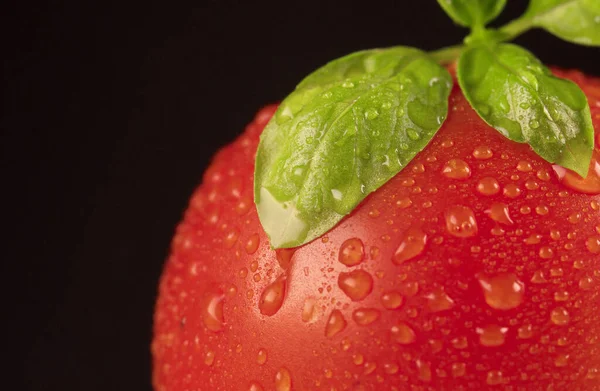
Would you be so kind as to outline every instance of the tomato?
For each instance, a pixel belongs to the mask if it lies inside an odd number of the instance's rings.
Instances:
[[[239,138],[216,155],[176,232],[160,285],[153,342],[154,384],[156,391],[216,390],[600,390],[600,133],[596,131],[596,149],[587,179],[543,161],[528,145],[511,142],[479,119],[456,86],[451,94],[449,118],[429,145],[401,172],[367,198],[332,230],[310,243],[295,249],[272,250],[259,221],[253,201],[253,161],[260,133],[276,107],[271,105],[262,110]],[[554,71],[579,83],[588,96],[595,128],[600,130],[600,81],[578,73]]]

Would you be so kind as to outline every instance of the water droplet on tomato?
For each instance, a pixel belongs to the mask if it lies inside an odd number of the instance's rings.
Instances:
[[[554,295],[554,300],[558,302],[567,301],[569,300],[569,292],[567,291],[556,291]]]
[[[464,376],[466,373],[466,367],[465,363],[459,362],[457,362],[452,364],[451,369],[452,376],[455,378]]]
[[[405,197],[396,201],[396,206],[400,208],[401,209],[405,209],[411,206],[412,204],[411,198]]]
[[[557,165],[553,165],[553,168],[558,177],[561,184],[568,188],[582,193],[595,195],[600,194],[600,152],[594,150],[587,176],[583,178],[574,172]]]
[[[521,172],[531,172],[533,168],[532,167],[531,163],[530,163],[526,161],[522,160],[518,162],[517,166],[517,170]]]
[[[338,284],[342,291],[353,301],[359,301],[364,299],[371,293],[373,286],[373,278],[369,273],[363,270],[355,270],[347,273],[343,272],[339,273]]]
[[[204,363],[208,366],[212,366],[214,362],[215,358],[215,352],[214,352],[210,350],[205,354]]]
[[[284,300],[286,289],[286,281],[285,277],[280,277],[272,283],[266,287],[261,295],[259,302],[259,308],[260,312],[264,315],[271,316],[278,312],[282,305]]]
[[[330,315],[326,325],[325,332],[325,336],[330,338],[336,335],[345,329],[347,323],[341,312],[338,310],[333,310]]]
[[[340,248],[338,258],[341,263],[347,266],[355,266],[359,264],[363,261],[365,252],[363,242],[358,238],[350,238],[343,242]]]
[[[503,345],[505,341],[505,335],[508,331],[508,327],[504,327],[497,325],[489,325],[482,328],[477,328],[476,331],[479,336],[479,341],[482,346],[491,347],[495,347]]]
[[[265,349],[261,349],[258,351],[257,358],[257,362],[259,365],[263,365],[266,363],[267,359],[267,352]]]
[[[425,295],[425,298],[428,299],[428,306],[429,310],[433,312],[437,312],[444,311],[450,309],[454,306],[454,301],[442,288],[438,287],[429,293]]]
[[[527,325],[523,325],[518,328],[517,335],[519,339],[528,339],[532,337],[533,335],[533,330],[532,325],[528,324]]]
[[[456,349],[460,349],[458,350],[464,349],[468,347],[468,341],[466,337],[464,336],[460,336],[458,337],[454,338],[451,340],[452,346]]]
[[[448,178],[455,179],[468,179],[471,175],[471,170],[468,164],[464,160],[458,159],[450,159],[446,164],[442,170],[443,175]]]
[[[316,316],[315,309],[316,299],[312,297],[309,297],[305,299],[302,311],[302,321],[307,323],[312,322],[315,320]]]
[[[600,253],[600,236],[591,236],[593,237],[589,237],[586,241],[586,246],[589,252],[593,253],[591,254],[596,254]]]
[[[587,291],[587,290],[591,290],[593,286],[593,280],[591,277],[587,276],[580,279],[578,285],[580,289]]]
[[[362,365],[364,362],[364,357],[363,355],[359,353],[355,353],[352,357],[353,363],[358,366],[358,365]]]
[[[291,374],[287,368],[281,367],[277,372],[275,376],[275,387],[276,391],[291,391],[292,381]]]
[[[543,271],[537,270],[539,271],[535,271],[530,281],[533,283],[534,283],[538,284],[547,282],[547,281],[544,275]]]
[[[555,325],[562,326],[567,325],[570,321],[570,316],[567,310],[563,307],[558,307],[554,309],[553,309],[551,313],[551,320]]]
[[[380,317],[380,313],[377,309],[367,308],[359,308],[353,312],[352,317],[355,322],[359,325],[364,326],[368,325],[376,321]]]
[[[562,353],[564,354],[559,354],[555,359],[554,363],[556,367],[564,367],[568,365],[569,356],[570,355]]]
[[[485,146],[480,146],[476,148],[475,149],[472,154],[476,159],[481,160],[485,160],[490,158],[494,155],[492,151],[489,147]]]
[[[484,212],[493,220],[499,223],[507,225],[512,225],[514,223],[510,216],[509,212],[508,205],[501,203],[493,203],[489,209]]]
[[[508,183],[504,188],[503,193],[505,197],[513,199],[518,197],[521,193],[521,190],[516,184],[512,183]]]
[[[517,276],[511,273],[504,273],[494,276],[489,276],[481,274],[476,276],[483,290],[485,299],[487,304],[494,309],[507,310],[513,309],[517,307],[523,302],[525,287],[524,283],[517,278]]]
[[[406,344],[413,344],[416,340],[416,334],[414,330],[406,323],[402,321],[391,327],[390,331],[391,339],[397,343],[405,345]]]
[[[484,195],[489,196],[497,194],[500,190],[500,186],[498,182],[495,178],[491,177],[483,177],[479,182],[477,186],[477,190],[480,194]]]
[[[420,228],[414,227],[410,227],[405,233],[393,257],[393,262],[396,264],[400,264],[406,261],[414,258],[419,255],[424,251],[427,241],[427,236]]]
[[[418,358],[415,362],[418,372],[418,378],[423,381],[426,382],[430,382],[432,377],[431,369],[430,364],[426,362],[419,359]]]
[[[399,293],[394,291],[388,291],[390,292],[385,292],[381,297],[381,302],[383,307],[387,309],[397,309],[403,304],[404,300],[403,296]]]
[[[257,233],[253,233],[248,239],[245,246],[245,249],[248,254],[252,254],[257,251],[260,241],[259,235]]]
[[[201,313],[203,322],[208,329],[215,332],[222,330],[224,322],[223,307],[224,294],[219,292],[208,292],[203,297],[201,303]]]
[[[477,233],[477,223],[473,211],[469,208],[465,206],[455,205],[446,210],[445,214],[446,226],[448,232],[452,235],[461,238],[474,237]]]
[[[276,257],[279,264],[282,269],[287,269],[289,266],[291,262],[292,257],[296,249],[292,248],[284,248],[275,250],[276,252]]]
[[[553,257],[554,256],[554,252],[553,249],[547,246],[545,246],[540,248],[539,253],[540,258],[545,259],[549,259]]]
[[[249,387],[248,391],[264,391],[263,387],[258,383],[256,382],[251,382]]]
[[[396,363],[392,362],[385,362],[383,366],[384,372],[389,375],[393,375],[397,373],[399,371],[399,367]]]
[[[502,371],[498,370],[491,370],[487,372],[486,381],[487,385],[498,385],[503,383],[504,381],[503,375]]]

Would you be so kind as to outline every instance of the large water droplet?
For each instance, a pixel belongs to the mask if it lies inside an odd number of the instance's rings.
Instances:
[[[516,308],[523,302],[525,287],[524,283],[517,278],[517,276],[511,273],[504,273],[493,276],[478,275],[477,278],[483,290],[486,302],[491,308],[502,310],[508,310]]]
[[[377,309],[369,308],[359,308],[353,312],[352,316],[354,321],[359,325],[364,326],[368,325],[376,321],[380,317],[380,313]]]
[[[249,387],[248,391],[264,391],[264,389],[259,383],[255,382],[251,382]]]
[[[508,205],[501,203],[495,203],[491,205],[490,209],[489,209],[484,212],[493,220],[499,223],[507,225],[512,225],[514,223],[510,216],[509,212]]]
[[[353,301],[359,301],[364,299],[371,293],[373,286],[373,278],[369,273],[363,270],[355,270],[347,273],[343,272],[339,273],[338,281],[338,285],[347,296]]]
[[[551,313],[551,320],[554,324],[559,326],[563,326],[567,325],[570,321],[570,316],[567,310],[563,307],[558,307],[554,309],[553,309]]]
[[[325,332],[325,336],[330,338],[336,335],[345,329],[347,323],[341,312],[338,310],[333,310],[330,315],[326,325]]]
[[[452,235],[461,238],[473,237],[473,236],[477,235],[477,223],[473,211],[469,208],[465,206],[455,205],[446,210],[445,214],[446,226],[448,232]]]
[[[281,367],[277,372],[275,376],[275,387],[276,391],[290,391],[292,384],[291,374],[287,368]]]
[[[412,328],[406,323],[401,321],[392,327],[390,331],[391,339],[395,342],[401,344],[410,344],[416,342],[416,334]]]
[[[485,146],[480,146],[476,148],[475,149],[472,154],[476,159],[481,160],[485,160],[490,158],[494,155],[492,151],[489,147]]]
[[[341,263],[347,266],[355,266],[359,264],[363,261],[364,257],[364,246],[362,241],[358,238],[351,238],[345,241],[344,241],[340,248],[338,258]]]
[[[442,171],[443,175],[448,178],[455,179],[468,179],[471,175],[471,170],[468,164],[464,161],[460,159],[452,159],[447,162]]]
[[[433,312],[437,312],[444,311],[450,309],[454,306],[454,301],[440,286],[424,296],[428,300],[428,306],[429,310]]]
[[[397,264],[401,264],[408,260],[412,259],[419,255],[424,251],[427,241],[427,236],[420,228],[414,227],[410,227],[405,233],[393,257],[393,262]]]
[[[488,347],[495,347],[503,345],[505,341],[505,335],[509,328],[496,325],[489,325],[482,328],[477,328],[476,331],[479,336],[479,340],[481,345]]]
[[[207,292],[203,297],[201,303],[201,310],[203,322],[208,329],[212,331],[218,331],[222,330],[224,321],[223,310],[223,304],[224,294],[220,292]]]
[[[586,241],[586,246],[589,252],[593,253],[591,254],[596,254],[600,253],[600,236],[591,236],[593,237],[589,237]]]
[[[479,182],[477,186],[477,190],[480,194],[484,195],[489,196],[497,194],[500,190],[500,186],[498,182],[495,178],[491,177],[483,177]]]
[[[271,316],[278,312],[282,305],[285,296],[286,288],[286,281],[285,277],[280,277],[272,283],[266,287],[261,295],[259,303],[259,308],[260,312],[264,315]]]
[[[381,302],[383,307],[387,309],[396,309],[400,307],[403,303],[404,301],[403,297],[400,293],[393,291],[389,291],[391,292],[385,292],[381,297]]]

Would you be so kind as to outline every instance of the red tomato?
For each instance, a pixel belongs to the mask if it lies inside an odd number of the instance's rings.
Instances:
[[[511,142],[481,121],[456,86],[451,94],[449,118],[427,148],[404,169],[322,237],[296,249],[272,251],[253,204],[253,161],[260,133],[276,107],[265,107],[237,140],[218,153],[191,201],[182,223],[178,227],[160,285],[153,344],[154,384],[156,391],[216,390],[600,390],[600,153],[597,136],[593,163],[586,180],[544,161],[526,145]],[[578,82],[588,96],[595,128],[600,130],[600,81],[575,72],[559,73]]]

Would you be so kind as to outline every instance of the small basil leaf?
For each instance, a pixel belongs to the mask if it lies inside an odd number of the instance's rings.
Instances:
[[[458,24],[467,27],[473,27],[477,26],[482,27],[499,15],[506,5],[506,0],[438,0],[438,2],[447,14]]]
[[[589,106],[585,95],[575,83],[554,76],[533,54],[518,46],[511,44],[500,44],[492,47],[472,47],[465,50],[459,59],[457,70],[459,84],[467,99],[483,120],[513,141],[529,144],[537,154],[548,161],[573,170],[583,176],[587,174],[594,143],[593,137],[594,133]]]
[[[424,148],[442,124],[447,114],[448,98],[452,83],[450,74],[421,50],[403,47],[358,52],[331,62],[307,77],[281,104],[262,134],[256,157],[254,191],[259,217],[273,247],[277,248],[301,245],[325,233],[350,212],[369,194],[381,186],[406,166],[416,154]]]
[[[572,42],[584,45],[595,46],[600,46],[600,0],[532,0],[524,16],[531,19],[532,26],[541,27],[560,38]]]

